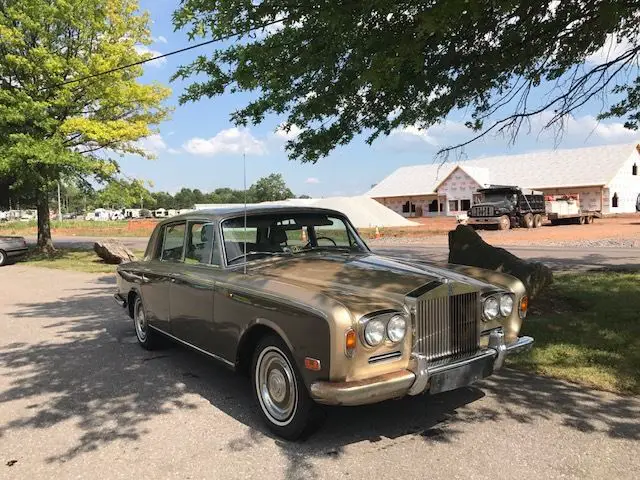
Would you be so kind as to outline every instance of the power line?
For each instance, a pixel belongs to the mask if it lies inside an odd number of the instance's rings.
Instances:
[[[241,32],[237,32],[219,37],[193,45],[150,58],[100,72],[83,77],[62,82],[46,88],[45,89],[55,88],[77,83],[105,75],[150,62],[202,47],[216,42],[230,39],[239,35],[247,34],[255,30],[265,28],[275,24],[283,22],[287,18],[285,17]]]

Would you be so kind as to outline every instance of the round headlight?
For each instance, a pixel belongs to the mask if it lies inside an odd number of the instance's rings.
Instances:
[[[406,321],[404,317],[400,315],[394,315],[389,321],[387,325],[387,335],[390,340],[395,343],[399,342],[404,339],[406,332]]]
[[[506,317],[510,316],[513,311],[514,302],[512,296],[508,294],[503,294],[500,299],[500,312],[502,316]]]
[[[380,344],[384,339],[385,335],[385,327],[384,323],[378,320],[372,320],[367,323],[365,328],[364,335],[366,343],[370,346],[376,346]]]
[[[483,307],[483,314],[487,320],[492,320],[498,317],[500,307],[499,302],[497,298],[493,296],[486,298]]]

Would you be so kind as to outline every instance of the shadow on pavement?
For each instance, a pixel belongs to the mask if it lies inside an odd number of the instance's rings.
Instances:
[[[346,445],[367,441],[374,445],[382,439],[420,438],[427,442],[450,442],[473,422],[492,424],[506,420],[528,423],[557,417],[562,425],[584,432],[605,432],[612,438],[640,439],[637,420],[639,406],[631,398],[603,396],[562,382],[508,370],[480,384],[480,388],[471,387],[431,397],[411,397],[375,405],[350,408],[328,408],[325,425],[303,443],[288,443],[272,437],[262,425],[252,398],[248,380],[193,352],[177,347],[158,352],[147,352],[135,345],[133,326],[111,299],[111,287],[91,287],[56,302],[23,304],[11,315],[27,322],[31,318],[60,319],[46,327],[54,329],[53,341],[27,344],[17,342],[0,348],[0,365],[10,377],[10,386],[0,393],[0,405],[15,400],[30,401],[24,415],[0,426],[0,438],[8,431],[23,429],[46,429],[70,419],[83,431],[72,448],[46,460],[51,463],[68,461],[117,440],[140,441],[148,431],[146,424],[151,418],[179,409],[196,410],[198,406],[184,400],[186,394],[196,394],[229,416],[249,427],[246,435],[228,439],[227,448],[231,451],[250,451],[262,442],[274,441],[288,458],[287,479],[312,478],[316,475],[311,460],[315,458],[340,458]],[[498,407],[488,408],[472,404],[484,396],[485,391],[498,399]]]

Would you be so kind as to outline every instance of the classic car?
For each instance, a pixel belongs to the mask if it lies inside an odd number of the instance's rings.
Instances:
[[[523,284],[510,275],[457,265],[437,265],[376,255],[370,250],[347,218],[337,211],[315,208],[276,206],[255,206],[197,211],[164,220],[154,229],[143,259],[118,266],[116,300],[132,317],[139,345],[147,349],[157,348],[170,338],[250,376],[253,394],[268,428],[286,439],[296,439],[317,424],[319,405],[359,405],[414,395],[443,392],[464,386],[490,375],[501,367],[506,355],[529,348],[534,339],[518,335],[529,304]]]
[[[9,261],[17,259],[26,253],[28,249],[25,239],[23,237],[15,236],[0,236],[0,267],[6,265]]]

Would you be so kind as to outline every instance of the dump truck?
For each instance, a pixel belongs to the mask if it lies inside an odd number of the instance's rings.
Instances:
[[[478,190],[482,197],[480,203],[475,204],[467,213],[468,217],[467,224],[475,228],[481,228],[487,226],[495,226],[501,230],[505,230],[516,227],[531,228],[539,228],[547,218],[554,225],[564,223],[592,223],[594,219],[601,216],[600,212],[592,211],[581,211],[579,195],[550,195],[546,196],[541,192],[523,189],[516,186],[492,186]]]

